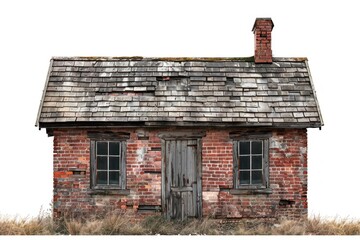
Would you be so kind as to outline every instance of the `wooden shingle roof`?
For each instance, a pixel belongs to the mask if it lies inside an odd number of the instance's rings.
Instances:
[[[288,127],[302,128],[309,127],[321,127],[323,123],[306,58],[273,58],[273,64],[255,64],[253,58],[183,58],[101,57],[56,57],[51,60],[48,76],[40,106],[36,124],[40,128],[46,128],[66,126],[108,125],[131,126],[225,126],[229,125],[243,127],[249,126]]]

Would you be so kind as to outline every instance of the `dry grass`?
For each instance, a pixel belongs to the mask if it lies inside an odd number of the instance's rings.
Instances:
[[[279,221],[279,223],[271,224],[264,223],[257,220],[247,221],[242,221],[237,225],[237,229],[233,234],[244,235],[360,235],[360,221],[353,221],[344,219],[340,220],[336,219],[330,220],[325,220],[318,217],[314,217],[314,218],[295,221],[296,220],[290,220],[284,219]]]
[[[101,219],[92,218],[86,221],[82,221],[73,219],[67,219],[63,221],[62,233],[72,235],[133,235],[146,234],[145,229],[141,227],[137,222],[131,221],[130,217],[122,215],[109,215]]]
[[[190,235],[188,234],[196,235],[360,235],[360,221],[340,220],[325,220],[317,217],[300,221],[288,220],[284,219],[275,224],[257,220],[243,220],[236,223],[220,223],[219,220],[205,218],[201,220],[188,220],[183,222],[177,221],[166,221],[162,217],[156,216],[148,217],[141,221],[135,221],[129,216],[123,214],[117,215],[108,215],[103,218],[92,218],[84,220],[66,219],[60,222],[53,223],[49,214],[41,214],[37,217],[24,219],[17,218],[11,219],[0,218],[0,235],[56,235],[60,234],[69,235],[152,235],[156,234],[167,235]]]
[[[4,219],[0,218],[0,235],[49,235],[54,234],[54,227],[52,219],[48,216],[44,216],[42,215],[35,218],[30,218],[32,219],[27,218],[19,219],[21,218],[8,219]]]
[[[141,222],[141,226],[145,229],[147,234],[173,235],[177,234],[184,235],[216,235],[221,234],[219,226],[219,221],[212,219],[205,218],[201,220],[196,220],[196,219],[184,221],[167,221],[163,218],[159,216],[152,216],[154,217],[149,217],[145,219]]]
[[[322,220],[318,217],[310,220],[306,221],[306,226],[307,234],[318,235],[360,235],[360,221],[342,219],[338,220]]]

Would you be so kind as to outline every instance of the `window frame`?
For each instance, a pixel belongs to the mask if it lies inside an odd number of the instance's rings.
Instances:
[[[126,159],[127,145],[126,141],[128,140],[129,136],[128,134],[104,133],[89,133],[90,141],[90,177],[91,181],[90,187],[98,193],[102,193],[113,194],[122,193],[118,191],[126,190],[127,183],[126,176]],[[119,142],[120,146],[120,150],[119,154],[120,158],[120,172],[119,170],[120,178],[118,185],[102,184],[97,184],[96,181],[97,163],[96,159],[97,155],[96,150],[97,142]],[[116,190],[116,192],[112,192],[111,190]],[[109,152],[108,155],[109,158]]]
[[[238,133],[239,134],[234,134],[230,136],[233,141],[233,188],[230,193],[237,194],[242,194],[265,193],[271,193],[269,178],[269,140],[272,134],[268,133],[260,134]],[[262,170],[263,182],[260,184],[252,184],[240,185],[239,174],[239,157],[240,153],[238,151],[240,142],[248,142],[251,141],[262,141]]]

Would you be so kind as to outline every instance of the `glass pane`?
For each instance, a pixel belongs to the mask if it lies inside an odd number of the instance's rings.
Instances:
[[[97,159],[97,169],[100,170],[107,170],[107,157],[105,156],[98,156]]]
[[[110,142],[109,145],[109,153],[110,151],[109,155],[119,155],[119,142]]]
[[[252,169],[262,169],[262,156],[260,156],[254,155],[256,156],[252,156]]]
[[[262,184],[262,171],[252,171],[252,184]]]
[[[252,146],[251,144],[252,150],[252,154],[262,154],[262,141],[252,141]]]
[[[119,172],[109,172],[109,184],[114,184],[119,185]]]
[[[240,156],[240,169],[242,170],[246,169],[250,169],[250,156]]]
[[[107,184],[107,172],[105,171],[97,171],[97,184]]]
[[[240,155],[243,155],[250,154],[250,142],[240,142]]]
[[[108,142],[97,142],[97,155],[107,155],[108,153]]]
[[[119,167],[119,162],[120,158],[118,157],[109,157],[109,170],[117,170],[121,169]]]
[[[250,184],[250,171],[240,171],[239,174],[239,179],[240,185]]]

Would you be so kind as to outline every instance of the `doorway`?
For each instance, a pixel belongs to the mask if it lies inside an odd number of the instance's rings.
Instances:
[[[201,139],[176,139],[163,140],[162,184],[162,206],[163,212],[167,219],[177,219],[184,220],[190,218],[197,218],[201,217],[201,195],[202,191],[201,186]]]

